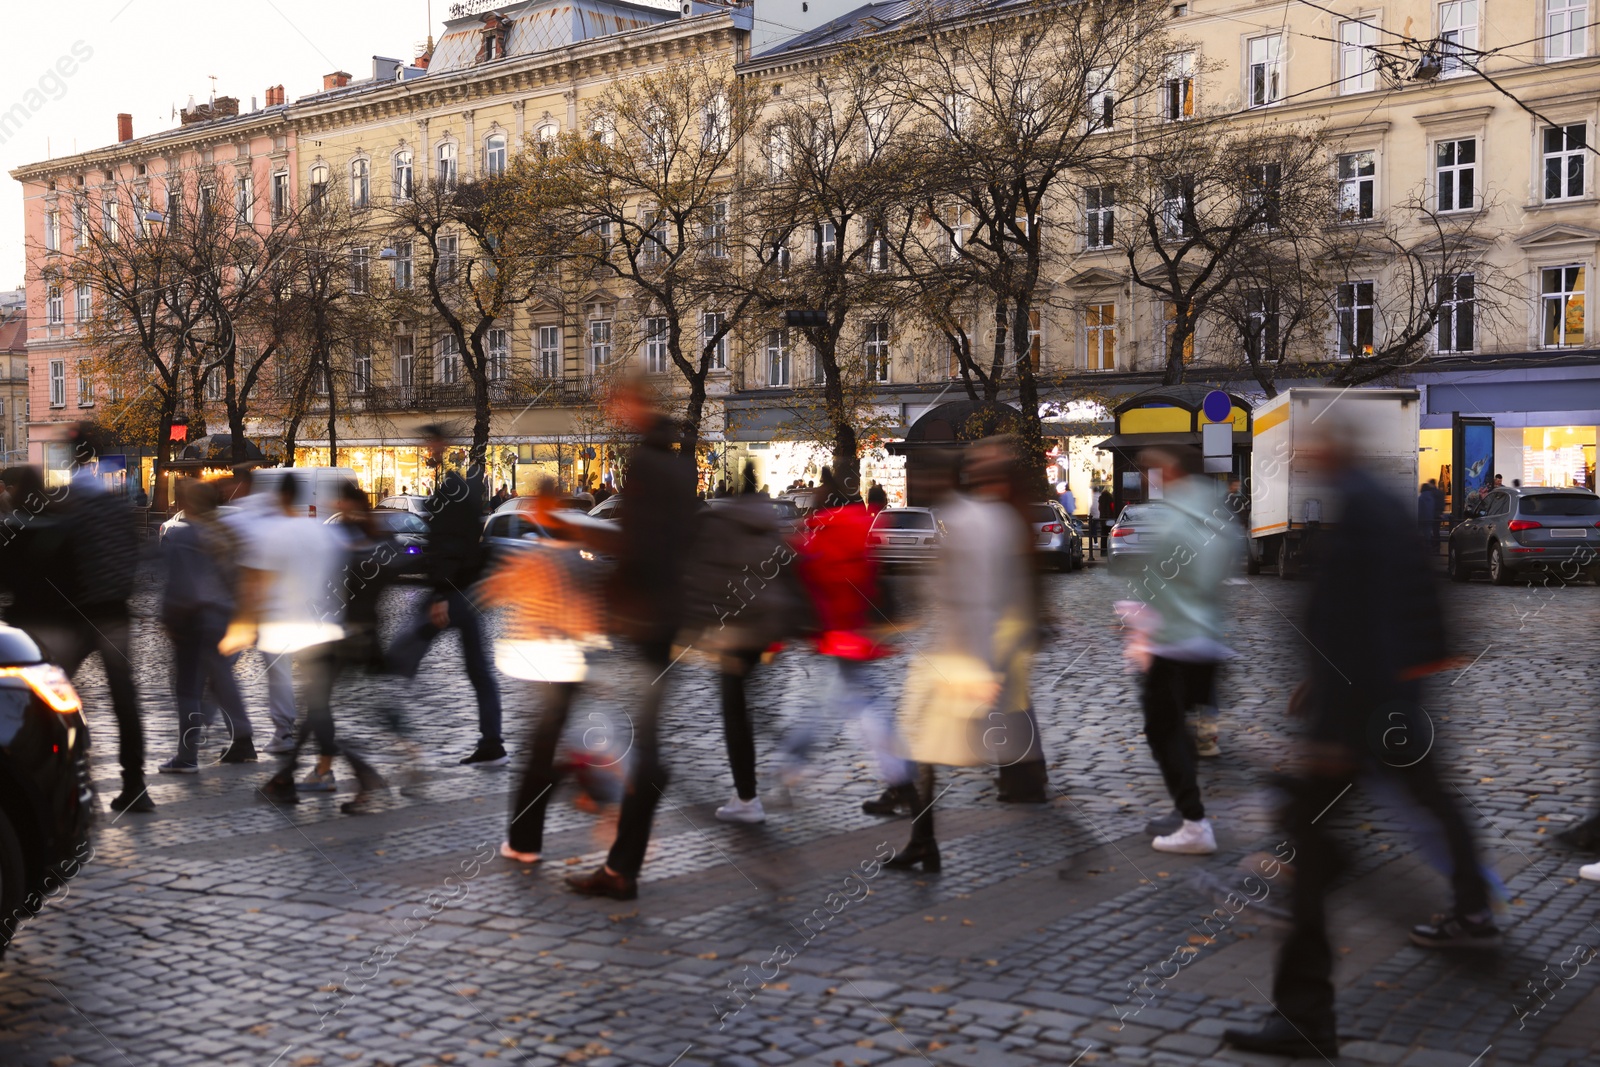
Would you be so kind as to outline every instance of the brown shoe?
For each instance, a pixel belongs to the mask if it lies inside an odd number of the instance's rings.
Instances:
[[[637,882],[635,878],[612,873],[603,866],[586,876],[573,876],[566,879],[568,885],[573,891],[585,896],[604,897],[621,901],[630,901],[637,898]]]

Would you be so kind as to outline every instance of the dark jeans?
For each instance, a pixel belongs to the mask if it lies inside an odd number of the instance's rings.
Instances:
[[[228,724],[231,740],[251,739],[253,734],[232,669],[232,660],[218,651],[218,644],[228,627],[228,616],[220,613],[206,612],[174,622],[170,628],[174,659],[173,674],[179,733],[176,758],[180,763],[193,764],[197,762],[196,742],[209,720],[203,700],[206,686],[211,685],[214,698]]]
[[[725,742],[736,793],[740,800],[749,801],[757,796],[756,759],[753,733],[747,708],[746,687],[750,672],[760,660],[760,652],[745,652],[727,656],[720,675],[721,691],[721,708]]]
[[[514,797],[508,831],[508,842],[515,851],[537,853],[543,851],[543,832],[550,794],[558,782],[555,766],[555,754],[569,717],[573,701],[580,688],[579,683],[549,683],[545,703],[536,724],[518,789]]]
[[[642,867],[648,844],[655,811],[670,780],[669,772],[659,757],[659,714],[671,662],[669,641],[652,641],[638,646],[649,679],[634,718],[633,762],[620,810],[617,835],[607,859],[607,867],[624,876],[637,877]]]
[[[1197,821],[1205,817],[1197,778],[1198,758],[1195,743],[1186,726],[1186,713],[1193,706],[1210,704],[1216,667],[1213,662],[1187,662],[1154,657],[1145,678],[1143,697],[1146,739],[1176,807],[1186,820]]]
[[[1334,1021],[1333,955],[1327,932],[1325,901],[1327,889],[1341,867],[1337,843],[1321,816],[1351,782],[1353,775],[1300,778],[1288,784],[1289,799],[1284,811],[1285,824],[1294,850],[1291,896],[1292,927],[1279,952],[1273,995],[1277,1009],[1298,1026],[1333,1029]],[[1405,790],[1414,802],[1435,817],[1444,833],[1453,863],[1451,879],[1457,913],[1474,914],[1489,909],[1489,892],[1481,871],[1472,832],[1439,777],[1431,757],[1410,767],[1381,769]]]
[[[278,776],[280,780],[287,778],[291,783],[298,765],[300,750],[310,737],[315,737],[319,756],[331,757],[341,755],[349,762],[363,788],[370,788],[382,784],[381,776],[358,754],[347,745],[342,747],[336,741],[331,706],[332,691],[344,659],[338,641],[301,649],[294,655],[301,681],[300,698],[307,712],[300,722],[294,748],[285,754],[283,767]]]
[[[476,694],[481,738],[484,743],[501,743],[502,711],[499,690],[490,665],[479,612],[467,597],[453,590],[445,598],[449,615],[449,626],[455,627],[460,634],[468,678]],[[413,624],[397,638],[389,650],[388,661],[391,669],[413,680],[422,660],[435,637],[442,631],[429,620],[429,604],[424,604]]]
[[[913,815],[910,843],[914,845],[921,844],[931,844],[935,842],[935,826],[933,810],[936,794],[936,773],[934,765],[930,764],[918,764],[917,785],[918,800],[916,810]]]
[[[130,623],[126,603],[82,607],[83,618],[69,626],[42,628],[35,636],[45,648],[45,654],[72,677],[90,654],[98,652],[106,675],[119,736],[119,757],[124,784],[143,783],[145,750],[137,691],[134,682],[130,643]]]

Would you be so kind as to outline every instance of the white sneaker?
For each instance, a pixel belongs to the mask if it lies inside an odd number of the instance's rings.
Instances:
[[[759,797],[747,801],[741,800],[736,796],[727,803],[716,809],[715,815],[720,821],[754,824],[764,822],[766,817]]]
[[[314,769],[306,774],[299,786],[300,790],[311,792],[336,792],[338,787],[332,771],[320,773]]]
[[[1155,838],[1151,846],[1158,851],[1183,854],[1210,854],[1218,851],[1211,823],[1208,818],[1197,821],[1185,820],[1177,831],[1172,834]]]
[[[275,738],[264,746],[264,751],[271,754],[281,754],[292,752],[295,747],[294,737],[290,735],[282,735]]]
[[[1579,874],[1582,879],[1600,882],[1600,862],[1598,862],[1580,867]]]

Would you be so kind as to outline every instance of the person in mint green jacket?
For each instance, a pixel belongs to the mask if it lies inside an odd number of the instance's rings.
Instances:
[[[1156,543],[1144,566],[1129,579],[1134,596],[1144,604],[1138,626],[1147,635],[1149,658],[1142,691],[1146,738],[1177,810],[1169,817],[1152,820],[1148,828],[1157,851],[1196,854],[1214,853],[1216,844],[1210,820],[1206,816],[1197,779],[1196,743],[1185,725],[1189,709],[1212,704],[1217,666],[1234,655],[1224,642],[1223,582],[1233,572],[1241,553],[1241,534],[1218,483],[1202,473],[1200,455],[1194,449],[1160,448],[1143,452],[1140,464],[1161,478],[1160,504],[1152,509],[1154,530],[1140,537]]]

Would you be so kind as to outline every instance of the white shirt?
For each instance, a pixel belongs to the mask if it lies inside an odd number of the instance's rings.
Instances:
[[[346,558],[345,544],[334,529],[312,519],[286,516],[281,514],[253,516],[244,548],[244,566],[268,573],[267,587],[261,607],[257,645],[265,653],[288,653],[342,639],[344,600],[338,590]]]

